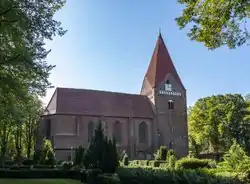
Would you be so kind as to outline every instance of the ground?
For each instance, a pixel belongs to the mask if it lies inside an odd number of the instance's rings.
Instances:
[[[80,181],[65,179],[0,179],[0,184],[81,184],[81,182]]]

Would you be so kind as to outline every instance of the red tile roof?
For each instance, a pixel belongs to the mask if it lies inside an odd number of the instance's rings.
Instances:
[[[157,88],[164,80],[167,74],[171,73],[173,76],[181,86],[184,90],[185,89],[175,68],[167,48],[165,44],[161,35],[160,33],[153,53],[147,72],[145,76],[145,78],[147,78],[151,86]]]
[[[55,98],[56,96],[56,114],[70,114],[89,115],[102,116],[125,117],[130,117],[151,118],[154,116],[151,105],[148,98],[145,96],[133,94],[129,94],[112,92],[93,90],[84,89],[62,88],[57,88]]]

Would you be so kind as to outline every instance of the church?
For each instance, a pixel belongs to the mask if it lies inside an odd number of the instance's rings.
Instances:
[[[74,156],[74,149],[81,145],[85,148],[87,148],[94,134],[95,127],[101,122],[103,129],[105,135],[109,138],[115,137],[117,144],[118,151],[125,151],[131,159],[150,159],[158,148],[162,145],[174,150],[178,157],[186,156],[188,153],[188,138],[187,115],[186,90],[177,72],[161,34],[159,34],[150,62],[142,83],[140,94],[131,94],[85,89],[79,89],[58,87],[51,98],[43,115],[40,122],[40,132],[42,137],[50,139],[55,150],[57,160],[72,160]]]

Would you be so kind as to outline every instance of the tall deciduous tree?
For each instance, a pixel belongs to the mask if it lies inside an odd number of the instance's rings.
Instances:
[[[191,138],[192,136],[193,147],[197,150],[201,148],[202,151],[210,151],[214,152],[223,151],[228,148],[229,148],[232,143],[233,138],[241,145],[248,149],[249,149],[249,140],[250,142],[249,133],[249,123],[245,121],[247,104],[243,97],[237,94],[227,94],[225,95],[220,95],[203,98],[198,100],[192,109],[190,113],[189,120],[189,134]]]
[[[247,22],[250,16],[250,2],[247,0],[182,0],[178,0],[179,4],[186,5],[180,17],[176,18],[178,24],[181,29],[190,26],[191,28],[187,35],[193,40],[204,43],[204,45],[210,49],[215,49],[222,46],[226,45],[230,48],[235,48],[244,44],[248,41],[250,37]]]
[[[2,96],[6,96],[10,93],[12,93],[16,96],[20,97],[28,91],[42,95],[44,95],[47,88],[51,86],[51,85],[48,79],[50,72],[54,66],[48,64],[45,59],[50,51],[45,49],[45,40],[52,40],[55,35],[59,35],[62,36],[65,32],[61,26],[61,23],[53,18],[55,13],[64,5],[65,0],[0,0],[0,80],[0,93]]]

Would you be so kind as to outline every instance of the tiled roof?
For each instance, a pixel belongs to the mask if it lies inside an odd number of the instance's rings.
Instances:
[[[151,105],[148,98],[145,96],[140,95],[119,93],[94,90],[83,89],[63,88],[57,88],[55,93],[56,103],[56,109],[55,114],[74,114],[102,116],[125,117],[132,117],[151,118],[154,116]]]
[[[157,88],[164,80],[167,74],[172,74],[173,76],[181,86],[185,89],[175,68],[167,48],[165,44],[161,35],[160,33],[153,53],[147,72],[145,76],[149,82],[152,87],[156,87]]]

